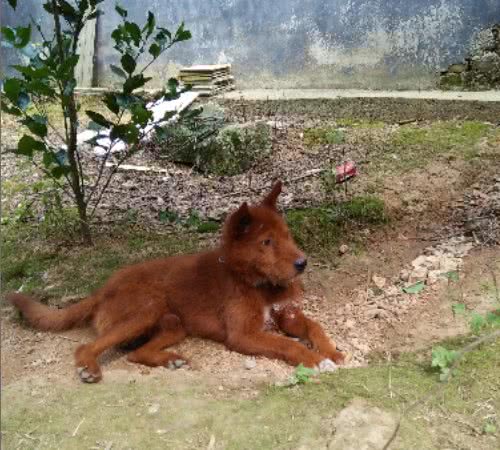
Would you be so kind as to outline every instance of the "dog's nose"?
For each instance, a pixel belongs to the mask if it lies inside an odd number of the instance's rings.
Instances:
[[[295,261],[294,264],[295,267],[298,272],[303,272],[305,269],[307,265],[307,260],[304,258],[300,258]]]

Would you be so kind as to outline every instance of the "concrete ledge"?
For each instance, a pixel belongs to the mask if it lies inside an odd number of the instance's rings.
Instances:
[[[236,90],[217,97],[232,100],[244,99],[245,100],[285,100],[318,99],[355,98],[383,98],[437,100],[451,100],[468,101],[491,102],[500,102],[500,90],[490,91],[467,92],[457,91],[441,91],[437,90],[423,91],[383,91],[348,89],[284,89],[280,90],[274,89],[248,89],[243,90]]]

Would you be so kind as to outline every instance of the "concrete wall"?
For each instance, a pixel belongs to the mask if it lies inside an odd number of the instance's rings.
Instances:
[[[193,39],[172,49],[152,70],[156,83],[174,74],[181,64],[232,62],[238,85],[242,87],[281,87],[322,88],[345,87],[378,88],[427,88],[433,86],[437,78],[436,71],[457,60],[462,60],[480,30],[500,20],[500,0],[241,0],[185,0],[181,1],[159,0],[121,0],[132,18],[142,22],[150,8],[156,14],[158,23],[172,28],[183,19],[193,34]],[[98,80],[101,85],[113,82],[107,65],[116,61],[110,34],[120,19],[113,9],[114,2],[104,2],[105,14],[98,22]],[[22,3],[41,3],[35,0],[18,0]],[[27,16],[20,14],[15,17],[16,21]]]

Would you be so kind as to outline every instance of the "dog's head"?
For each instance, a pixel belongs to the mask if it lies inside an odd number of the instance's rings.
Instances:
[[[259,204],[250,206],[245,202],[226,219],[223,235],[224,258],[230,269],[254,285],[265,284],[271,284],[277,286],[286,286],[306,269],[307,260],[303,252],[299,250],[291,235],[286,222],[275,206],[282,187],[282,182],[276,182],[271,191]]]

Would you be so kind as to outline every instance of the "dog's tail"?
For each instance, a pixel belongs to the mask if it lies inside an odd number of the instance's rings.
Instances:
[[[34,328],[45,331],[55,331],[66,330],[77,326],[82,325],[92,317],[94,309],[99,300],[94,296],[89,297],[77,303],[62,309],[51,308],[36,301],[28,296],[18,293],[11,293],[6,295],[6,299],[16,307],[22,314],[25,320]]]

